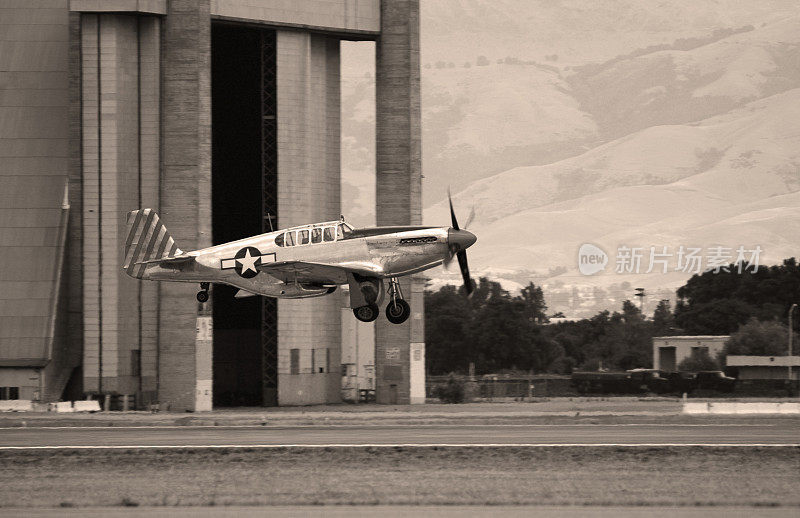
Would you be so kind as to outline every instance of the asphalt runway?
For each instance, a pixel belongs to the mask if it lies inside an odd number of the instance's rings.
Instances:
[[[90,448],[269,447],[302,446],[316,447],[337,446],[593,446],[612,445],[635,446],[687,446],[696,445],[719,446],[800,446],[800,432],[793,422],[765,420],[764,424],[635,424],[613,425],[604,424],[434,425],[390,426],[307,426],[285,427],[253,426],[229,427],[220,426],[196,427],[181,426],[167,427],[84,427],[10,428],[0,429],[0,450],[11,450],[41,448]]]
[[[198,517],[244,518],[269,516],[275,518],[371,518],[377,516],[384,518],[415,518],[421,516],[433,518],[455,518],[497,516],[508,518],[574,518],[578,516],[601,518],[658,518],[667,516],[671,518],[796,518],[798,510],[793,507],[779,508],[725,507],[673,507],[651,506],[646,507],[630,506],[626,507],[564,506],[492,506],[488,507],[472,506],[379,506],[289,506],[257,507],[123,508],[3,509],[4,516],[26,518],[75,517],[104,517],[109,516],[129,518],[145,517],[149,518]]]

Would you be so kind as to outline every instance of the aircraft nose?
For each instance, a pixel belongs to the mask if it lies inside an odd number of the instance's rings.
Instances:
[[[476,242],[477,239],[475,235],[468,231],[464,230],[450,228],[448,231],[448,236],[447,240],[450,247],[457,246],[458,250],[464,250],[466,249]]]

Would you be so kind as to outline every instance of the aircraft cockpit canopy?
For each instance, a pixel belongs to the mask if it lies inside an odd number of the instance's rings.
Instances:
[[[275,244],[280,247],[289,246],[299,246],[331,242],[347,239],[354,229],[348,224],[342,221],[337,221],[287,229],[284,233],[275,236]]]

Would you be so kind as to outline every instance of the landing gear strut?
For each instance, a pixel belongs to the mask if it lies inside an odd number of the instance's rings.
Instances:
[[[396,278],[390,278],[390,283],[388,292],[390,300],[386,308],[386,316],[389,321],[394,324],[400,324],[406,321],[410,315],[411,310],[409,304],[404,300],[400,285]]]
[[[209,299],[209,295],[208,291],[210,286],[210,282],[200,282],[201,291],[197,293],[196,297],[199,303],[206,303]]]

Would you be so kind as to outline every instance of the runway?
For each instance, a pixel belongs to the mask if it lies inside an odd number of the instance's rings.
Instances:
[[[794,423],[774,420],[759,424],[636,424],[614,425],[603,424],[481,425],[345,426],[304,426],[282,427],[256,426],[226,427],[218,426],[196,427],[177,426],[157,427],[80,427],[10,428],[0,429],[0,450],[56,448],[185,448],[257,447],[266,448],[297,446],[310,447],[417,446],[739,446],[800,446],[800,435]]]

